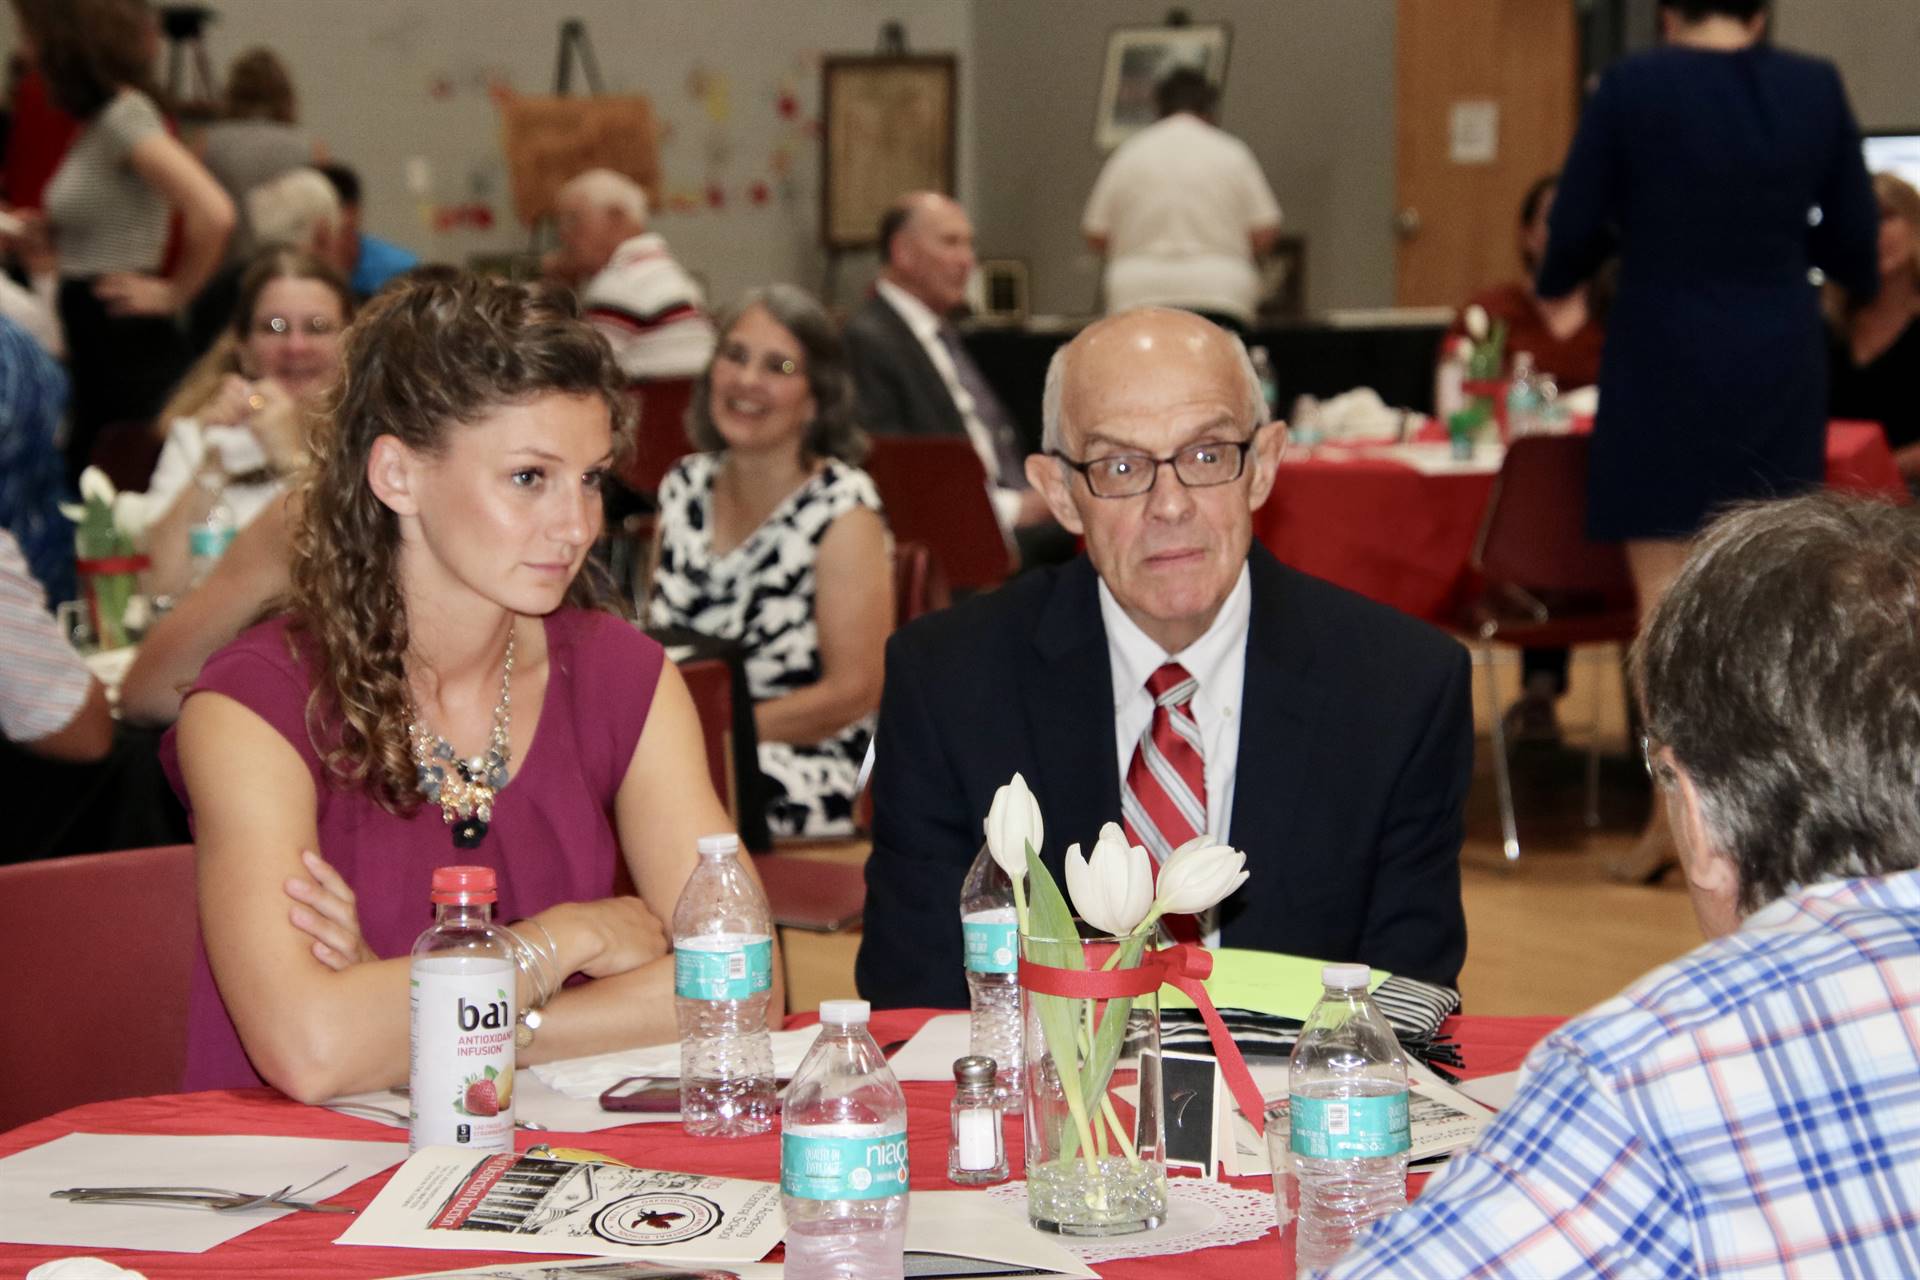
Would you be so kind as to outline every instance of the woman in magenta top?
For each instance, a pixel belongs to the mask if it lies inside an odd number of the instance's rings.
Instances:
[[[192,995],[186,1088],[269,1083],[306,1102],[397,1084],[408,1075],[408,948],[430,919],[428,888],[434,867],[461,862],[494,867],[501,891],[496,915],[537,946],[551,942],[562,974],[586,975],[554,996],[522,1064],[673,1038],[672,964],[663,929],[694,862],[697,835],[730,827],[708,779],[697,718],[683,682],[656,645],[619,618],[596,611],[580,571],[602,525],[601,485],[625,401],[608,347],[565,299],[540,288],[463,276],[422,282],[380,298],[346,334],[343,376],[327,421],[316,428],[296,539],[289,612],[252,628],[207,662],[166,745],[166,764],[195,821],[203,947]],[[622,859],[639,896],[611,896]],[[519,1008],[538,994],[523,971]]]

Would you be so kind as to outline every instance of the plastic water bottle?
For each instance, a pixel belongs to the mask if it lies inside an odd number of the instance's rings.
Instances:
[[[738,835],[723,833],[698,838],[699,863],[683,890],[673,914],[676,1010],[680,1041],[681,1114],[684,1131],[695,1136],[741,1136],[766,1132],[773,1126],[776,1103],[775,1074],[766,1020],[772,974],[771,916],[764,893],[738,862]]]
[[[1533,358],[1530,353],[1522,351],[1515,354],[1512,373],[1507,390],[1507,426],[1509,440],[1540,432],[1543,397]]]
[[[1017,971],[1018,953],[1017,925],[1011,881],[984,843],[962,886],[960,905],[965,965],[971,1006],[969,1054],[991,1058],[996,1065],[995,1094],[1002,1102],[1019,1096],[1022,1066],[1022,1028]]]
[[[782,1114],[781,1161],[782,1203],[787,1223],[785,1275],[790,1280],[899,1280],[903,1276],[909,1188],[906,1100],[867,1027],[869,1004],[860,1000],[829,1000],[820,1005],[821,1030],[789,1086]]]
[[[1323,971],[1324,992],[1303,1026],[1290,1061],[1290,1148],[1299,1182],[1296,1262],[1300,1273],[1329,1266],[1345,1252],[1362,1226],[1405,1208],[1408,1153],[1410,1148],[1407,1065],[1390,1026],[1367,994],[1369,971],[1365,965],[1328,965]]]
[[[1472,342],[1464,336],[1447,346],[1436,375],[1435,418],[1444,424],[1468,406],[1464,386],[1467,379]]]
[[[1268,350],[1263,346],[1255,346],[1249,349],[1248,355],[1259,385],[1268,421],[1278,410],[1279,392],[1277,379]]]
[[[516,972],[507,938],[490,922],[496,895],[495,872],[488,867],[442,866],[433,872],[431,893],[436,922],[420,935],[412,950],[409,1115],[409,1151],[429,1146],[460,1146],[487,1153],[513,1150],[513,1094],[516,1020]]]
[[[188,537],[191,586],[196,586],[206,578],[233,540],[237,531],[237,524],[233,512],[224,499],[224,480],[215,475],[209,484],[207,476],[197,481],[211,499],[205,516],[189,527]]]

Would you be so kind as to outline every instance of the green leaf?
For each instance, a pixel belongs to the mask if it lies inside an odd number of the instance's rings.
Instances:
[[[490,1080],[495,1079],[498,1075],[497,1069],[490,1065],[485,1068],[485,1077]]]

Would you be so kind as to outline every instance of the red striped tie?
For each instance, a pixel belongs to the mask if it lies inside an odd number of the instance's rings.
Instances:
[[[1144,846],[1158,868],[1175,848],[1207,830],[1206,784],[1200,732],[1189,706],[1198,684],[1181,665],[1169,662],[1156,670],[1145,685],[1155,704],[1151,722],[1140,740],[1127,770],[1122,805],[1123,826],[1130,841]],[[1198,942],[1198,922],[1190,915],[1164,917],[1168,930],[1178,942]]]

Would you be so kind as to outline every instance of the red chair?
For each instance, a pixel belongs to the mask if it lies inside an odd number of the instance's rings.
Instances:
[[[731,667],[718,657],[688,661],[679,667],[695,706],[705,742],[708,766],[716,793],[733,817],[738,818],[739,795],[733,760],[733,688]]]
[[[685,431],[685,417],[696,381],[690,378],[656,380],[633,384],[629,389],[636,406],[634,446],[618,473],[618,478],[637,493],[653,493],[674,462],[694,450]]]
[[[0,865],[0,893],[10,932],[5,980],[0,986],[0,1021],[9,1045],[0,1058],[0,1132],[84,1102],[179,1091],[186,1060],[188,994],[198,935],[194,849],[183,845]]]
[[[875,436],[864,467],[874,481],[896,539],[926,544],[953,589],[967,591],[990,589],[1004,581],[1017,566],[1016,554],[1001,528],[989,498],[985,470],[969,439],[959,436]]]
[[[951,592],[944,574],[928,545],[911,540],[895,541],[893,552],[896,607],[896,626],[901,626],[923,615],[947,607],[951,602]]]
[[[1589,541],[1584,533],[1589,436],[1525,436],[1508,447],[1470,563],[1487,584],[1462,621],[1473,639],[1474,661],[1489,668],[1486,685],[1505,858],[1517,860],[1519,849],[1503,717],[1491,672],[1494,646],[1553,648],[1631,643],[1639,625],[1636,598],[1622,546]],[[1586,821],[1590,828],[1598,825],[1599,695],[1596,683],[1587,767]]]

